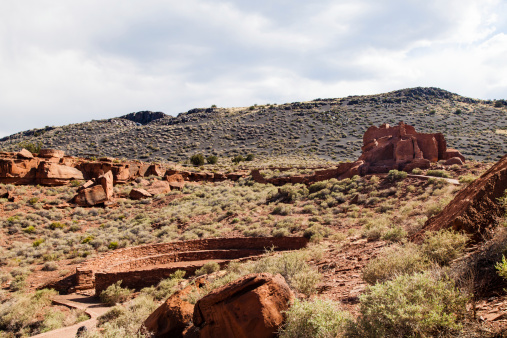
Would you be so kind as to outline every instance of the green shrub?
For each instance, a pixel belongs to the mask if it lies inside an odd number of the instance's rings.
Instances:
[[[38,143],[25,141],[18,144],[20,148],[23,148],[33,153],[39,153],[41,149],[43,146],[42,142],[40,140]]]
[[[401,226],[397,225],[391,227],[386,229],[384,233],[382,235],[382,239],[387,241],[394,242],[399,242],[403,240],[407,235],[407,232]]]
[[[477,176],[473,175],[462,175],[461,177],[460,175],[458,179],[461,184],[469,184],[476,180],[477,178]]]
[[[456,289],[452,281],[433,277],[430,272],[411,275],[400,275],[396,279],[368,287],[360,297],[360,312],[362,316],[358,322],[358,328],[364,337],[426,337],[440,335],[458,330],[462,327],[458,322],[465,315],[467,298]]]
[[[507,261],[504,255],[502,255],[502,261],[496,263],[495,267],[497,271],[498,275],[506,279],[507,279]]]
[[[394,170],[390,170],[387,176],[387,179],[392,182],[402,180],[406,178],[408,174],[407,172],[403,171]]]
[[[23,229],[23,233],[24,232],[29,234],[34,232],[35,231],[35,227],[32,225],[29,226]]]
[[[209,155],[211,156],[206,157],[206,162],[209,164],[216,164],[218,161],[218,157],[214,155]]]
[[[114,241],[112,242],[110,242],[108,246],[108,249],[112,250],[116,250],[119,246],[118,242]]]
[[[79,187],[81,184],[82,183],[78,180],[71,180],[70,183],[71,186],[74,187]]]
[[[253,161],[255,159],[255,155],[250,153],[249,155],[248,153],[245,159],[245,161]]]
[[[49,226],[49,227],[51,230],[60,229],[64,228],[65,225],[59,222],[52,222]]]
[[[429,176],[439,177],[444,178],[450,178],[451,176],[447,171],[443,170],[428,170],[426,174]]]
[[[199,269],[195,271],[195,275],[198,276],[199,276],[212,273],[220,270],[220,267],[218,263],[216,262],[210,262],[206,263]]]
[[[421,247],[422,253],[433,261],[441,265],[448,265],[453,260],[462,254],[468,240],[466,235],[449,230],[442,230],[438,231],[425,233],[427,234]]]
[[[412,169],[412,174],[419,175],[421,175],[423,172],[423,170],[419,168],[416,168]]]
[[[195,154],[190,157],[190,162],[195,166],[199,166],[204,165],[204,161],[205,162],[203,154],[199,153],[197,154]]]
[[[404,245],[394,245],[384,250],[381,255],[369,261],[362,271],[362,277],[367,283],[372,284],[385,281],[392,279],[401,274],[410,274],[423,271],[431,267],[431,263],[427,257],[422,254],[418,246],[412,243],[408,243]]]
[[[245,161],[244,157],[241,155],[237,155],[233,157],[232,160],[233,163],[238,164],[240,162]]]
[[[279,337],[284,338],[317,337],[315,338],[333,338],[338,336],[342,336],[345,332],[346,324],[352,319],[348,312],[339,310],[339,304],[331,300],[324,300],[320,299],[310,300],[303,300],[295,299],[294,303],[286,313],[286,319],[285,323],[279,332]]]
[[[36,204],[39,200],[37,197],[33,197],[29,199],[28,202],[31,206],[32,205]]]
[[[45,242],[45,239],[41,238],[38,238],[40,239],[36,239],[33,243],[32,241],[32,246],[35,247],[41,246],[39,245]]]
[[[101,301],[106,304],[110,305],[114,305],[118,303],[124,302],[132,295],[132,290],[126,288],[122,288],[121,285],[122,281],[121,280],[111,285],[101,292],[100,297]]]

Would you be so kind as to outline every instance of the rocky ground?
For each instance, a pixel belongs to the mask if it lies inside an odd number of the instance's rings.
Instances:
[[[479,160],[495,160],[507,152],[507,106],[504,101],[488,101],[471,99],[436,88],[411,88],[383,94],[332,99],[316,99],[312,101],[281,104],[265,104],[239,108],[196,108],[175,117],[159,113],[142,112],[112,119],[87,122],[63,126],[49,126],[45,128],[18,133],[0,140],[0,149],[7,151],[18,151],[20,143],[41,144],[45,147],[64,150],[68,155],[96,157],[108,156],[149,161],[185,161],[192,155],[199,152],[224,158],[252,153],[263,158],[274,156],[288,155],[302,159],[310,157],[326,160],[355,160],[360,154],[363,134],[368,127],[385,123],[394,125],[401,121],[414,126],[422,133],[443,132],[450,148],[460,149],[467,158]]]

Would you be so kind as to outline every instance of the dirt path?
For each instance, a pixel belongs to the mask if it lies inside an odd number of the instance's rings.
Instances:
[[[90,319],[71,326],[58,329],[37,335],[32,337],[57,338],[75,338],[78,328],[84,326],[89,330],[95,327],[97,323],[97,318],[107,312],[111,308],[100,302],[99,298],[76,294],[70,294],[68,295],[61,295],[57,296],[53,299],[53,303],[57,305],[63,305],[71,308],[82,309],[90,316]]]

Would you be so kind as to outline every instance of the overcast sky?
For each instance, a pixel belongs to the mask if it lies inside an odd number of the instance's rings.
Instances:
[[[269,103],[282,103],[332,97],[380,93],[415,86],[435,86],[466,96],[485,99],[507,98],[507,2],[490,0],[356,0],[352,1],[262,0],[253,1],[155,0],[0,0],[0,137],[28,129],[114,117],[141,110],[161,111],[173,115],[197,107],[208,107],[214,104],[224,107]]]

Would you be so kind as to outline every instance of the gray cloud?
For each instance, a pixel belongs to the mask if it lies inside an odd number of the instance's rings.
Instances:
[[[0,3],[0,115],[3,121],[0,127],[0,135],[7,135],[21,130],[112,117],[139,110],[158,110],[174,114],[199,106],[246,106],[256,103],[301,101],[315,98],[375,93],[419,85],[436,86],[468,96],[483,98],[503,98],[507,88],[507,70],[504,60],[507,44],[506,4],[496,0],[408,1],[397,0],[323,1],[207,1],[201,0],[175,1],[147,0],[142,2],[126,0],[68,2],[61,0],[28,0]]]

